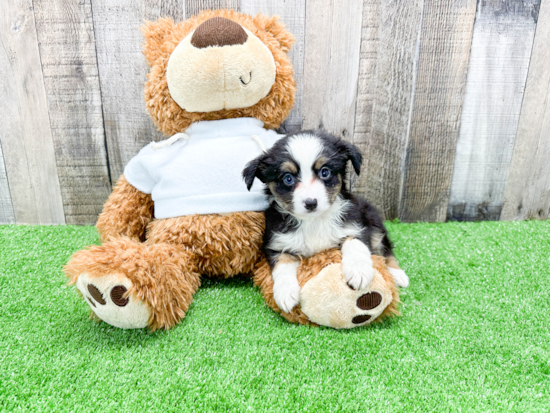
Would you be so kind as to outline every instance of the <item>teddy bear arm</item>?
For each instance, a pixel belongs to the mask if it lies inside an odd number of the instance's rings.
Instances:
[[[97,222],[96,226],[100,234],[102,242],[112,239],[123,237],[128,237],[137,241],[144,241],[147,226],[154,216],[154,205],[150,195],[140,191],[127,182],[123,174],[119,179],[113,191],[107,200]]]

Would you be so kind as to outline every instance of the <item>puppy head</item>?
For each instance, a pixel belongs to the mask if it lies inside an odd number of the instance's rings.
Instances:
[[[243,172],[243,176],[249,190],[257,176],[266,186],[266,193],[275,201],[282,210],[300,219],[306,219],[320,216],[329,209],[343,189],[346,172],[347,161],[351,161],[355,171],[359,174],[362,161],[362,156],[358,148],[348,142],[327,133],[320,132],[305,131],[281,139],[267,152],[249,163]]]

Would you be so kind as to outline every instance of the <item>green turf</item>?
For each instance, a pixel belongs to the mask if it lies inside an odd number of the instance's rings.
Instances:
[[[98,241],[96,230],[90,227],[0,226],[0,410],[5,411],[208,411],[421,411],[542,411],[550,411],[550,321],[549,302],[550,280],[550,222],[509,223],[388,224],[400,262],[411,278],[411,286],[401,294],[403,316],[373,327],[346,331],[291,325],[267,308],[249,280],[238,279],[221,282],[204,281],[186,318],[173,331],[150,333],[144,330],[123,331],[89,319],[89,308],[73,289],[66,286],[61,267],[75,250]]]

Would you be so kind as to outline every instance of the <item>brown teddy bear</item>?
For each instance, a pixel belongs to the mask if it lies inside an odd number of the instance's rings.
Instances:
[[[75,253],[65,268],[70,283],[76,286],[98,318],[119,328],[171,328],[183,318],[200,284],[200,276],[227,278],[239,274],[253,274],[268,304],[278,312],[272,297],[272,284],[269,269],[260,251],[265,222],[263,211],[268,206],[261,189],[249,193],[240,175],[245,165],[282,136],[273,131],[288,115],[294,103],[295,85],[292,66],[286,54],[293,43],[293,37],[275,17],[251,16],[229,10],[206,11],[177,25],[167,18],[144,25],[145,38],[144,54],[151,68],[145,88],[146,107],[160,130],[172,138],[149,144],[127,165],[97,222],[102,244]],[[303,261],[298,277],[303,288],[299,306],[284,317],[293,322],[321,324],[337,328],[348,328],[366,324],[381,316],[396,313],[397,291],[383,259],[375,259],[376,277],[365,291],[352,291],[342,279],[339,251],[330,251]]]

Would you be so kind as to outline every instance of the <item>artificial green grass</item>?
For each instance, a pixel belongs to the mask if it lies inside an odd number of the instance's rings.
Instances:
[[[550,260],[550,222],[528,222],[510,223],[388,224],[400,262],[410,277],[412,285],[401,293],[403,316],[368,328],[346,331],[291,325],[265,306],[258,290],[246,279],[204,281],[186,318],[174,330],[151,333],[144,330],[121,330],[88,318],[89,308],[67,283],[60,269],[74,251],[99,240],[93,227],[0,226],[0,411],[245,411],[492,411],[550,411]]]

